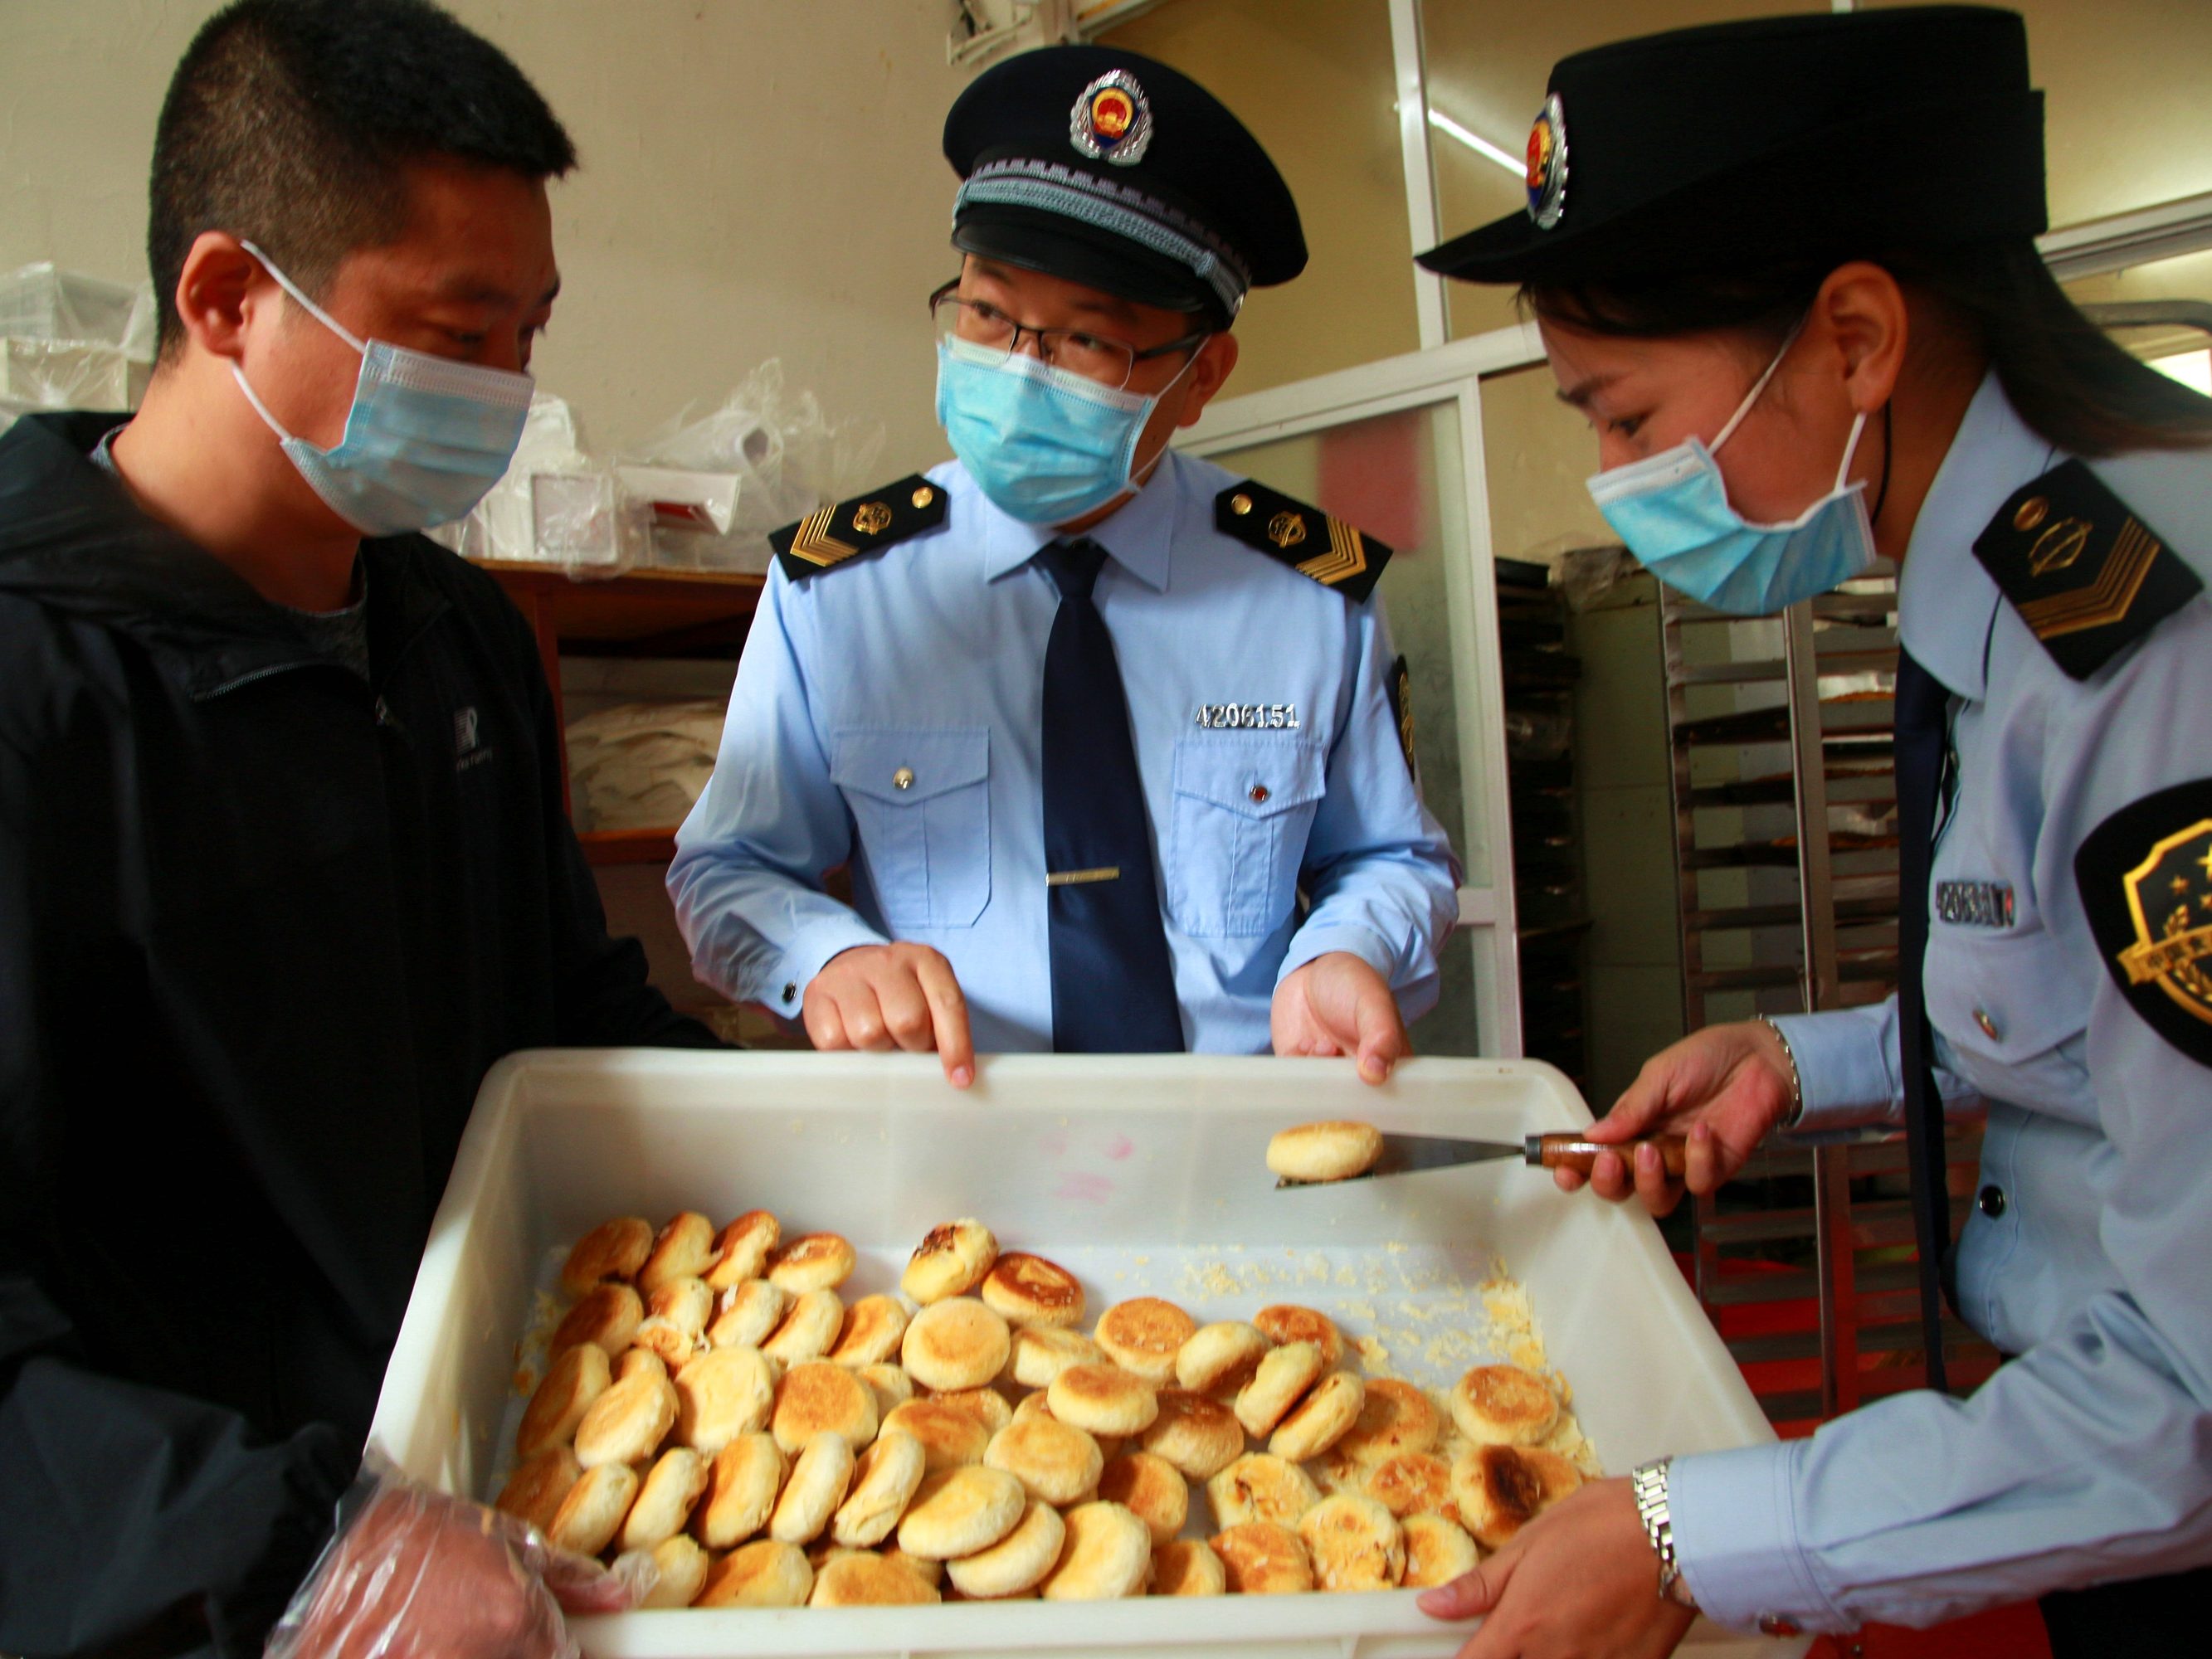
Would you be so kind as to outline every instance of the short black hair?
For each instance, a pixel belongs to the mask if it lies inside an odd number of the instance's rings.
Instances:
[[[399,236],[408,212],[405,166],[444,156],[538,179],[566,174],[577,162],[574,144],[545,100],[507,55],[428,0],[237,0],[204,23],[179,64],[164,101],[155,137],[149,194],[149,261],[158,304],[161,349],[167,356],[184,337],[174,295],[189,252],[198,234],[217,229],[256,242],[312,295],[322,293],[346,254]]]

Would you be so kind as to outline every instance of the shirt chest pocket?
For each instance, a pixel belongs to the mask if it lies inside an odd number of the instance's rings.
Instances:
[[[2011,933],[1938,921],[1934,922],[1925,962],[1925,995],[1930,1022],[1947,1041],[1958,1067],[1985,1094],[2023,1104],[2064,1109],[2087,1100],[2081,1042],[2095,983],[2042,927]]]
[[[1232,732],[1179,738],[1174,756],[1172,816],[1168,843],[1168,900],[1176,926],[1193,937],[1250,936],[1271,933],[1291,915],[1308,833],[1326,787],[1322,750],[1317,742],[1285,733]]]
[[[892,928],[963,927],[974,925],[989,900],[991,882],[988,729],[884,728],[846,729],[836,733],[832,773],[854,819],[869,882],[875,891],[884,923]]]

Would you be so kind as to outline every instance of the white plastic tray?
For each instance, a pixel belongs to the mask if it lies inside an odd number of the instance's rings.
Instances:
[[[1351,1336],[1384,1333],[1395,1373],[1445,1386],[1468,1361],[1447,1333],[1496,1257],[1528,1291],[1550,1359],[1574,1388],[1574,1410],[1610,1474],[1653,1456],[1768,1441],[1771,1430],[1641,1212],[1559,1195],[1547,1176],[1510,1163],[1279,1193],[1262,1161],[1270,1133],[1303,1120],[1357,1115],[1388,1128],[1500,1140],[1589,1122],[1588,1109],[1560,1073],[1538,1062],[1415,1060],[1379,1091],[1358,1084],[1349,1062],[1181,1056],[990,1058],[964,1097],[945,1087],[933,1056],[541,1050],[510,1057],[487,1076],[438,1215],[380,1400],[372,1437],[410,1473],[449,1491],[482,1497],[500,1459],[518,1346],[547,1252],[611,1215],[772,1209],[791,1231],[836,1230],[861,1251],[854,1293],[890,1287],[914,1242],[944,1218],[981,1216],[1006,1245],[1053,1255],[1084,1277],[1096,1311],[1129,1294],[1170,1296],[1203,1321],[1294,1300],[1335,1312]],[[1468,1632],[1431,1621],[1396,1593],[822,1611],[684,1610],[578,1621],[580,1641],[599,1659],[808,1655],[854,1659],[1053,1653],[1168,1659],[1236,1653],[1356,1659],[1445,1659]],[[1699,1625],[1684,1652],[1784,1655],[1796,1649]]]

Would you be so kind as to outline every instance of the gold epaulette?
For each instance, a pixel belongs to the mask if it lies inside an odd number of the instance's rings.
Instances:
[[[1374,587],[1393,549],[1346,522],[1249,479],[1220,492],[1216,498],[1216,528],[1223,533],[1285,562],[1316,581],[1342,592],[1354,604],[1364,602]]]
[[[943,521],[948,501],[945,490],[920,475],[911,475],[896,483],[819,510],[772,533],[769,539],[787,577],[795,580],[830,569],[856,556],[904,540]]]

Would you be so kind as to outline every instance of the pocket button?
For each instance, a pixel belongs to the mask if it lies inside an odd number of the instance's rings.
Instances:
[[[1993,1041],[2000,1040],[2000,1030],[1993,1018],[1985,1010],[1977,1007],[1972,1012],[1972,1018],[1977,1025],[1984,1036]]]
[[[1271,793],[1265,785],[1255,783],[1249,792],[1249,799],[1255,805],[1263,804],[1269,799]]]
[[[893,773],[892,784],[896,790],[904,791],[910,789],[915,781],[915,775],[910,768],[902,767]]]

